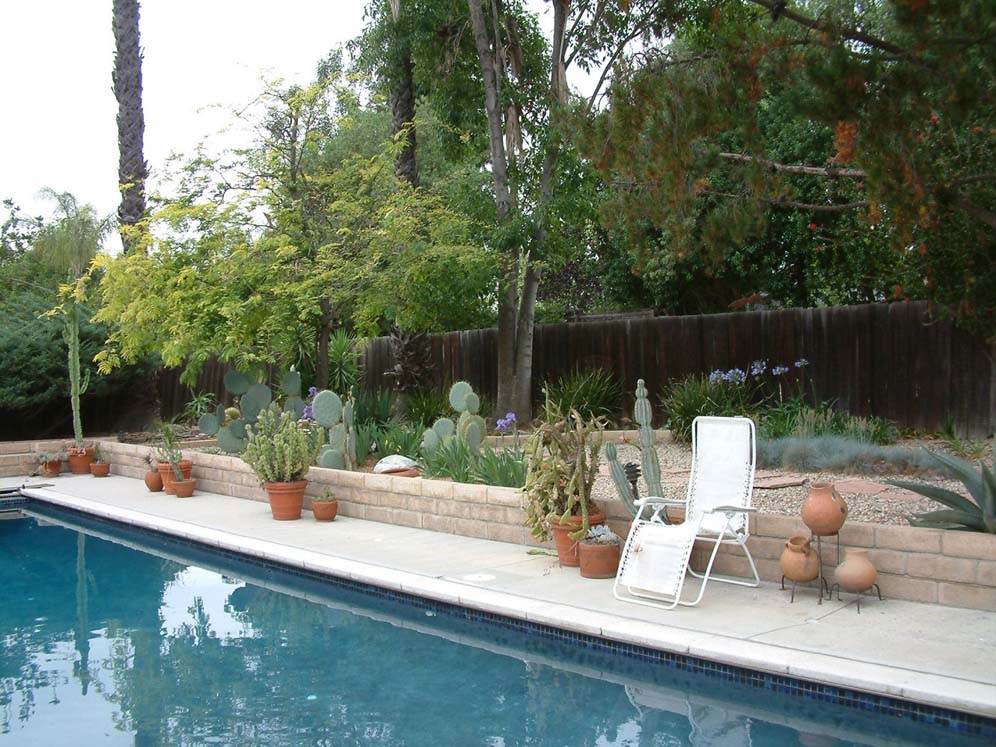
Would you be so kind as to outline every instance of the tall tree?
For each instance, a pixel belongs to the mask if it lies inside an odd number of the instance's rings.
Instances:
[[[146,210],[145,183],[147,176],[147,166],[144,156],[144,118],[142,96],[142,55],[140,45],[139,20],[140,12],[138,0],[113,0],[113,17],[112,24],[115,41],[115,56],[112,76],[114,93],[118,103],[117,123],[119,155],[118,180],[122,197],[118,212],[118,225],[125,253],[129,253],[140,244],[139,227]]]

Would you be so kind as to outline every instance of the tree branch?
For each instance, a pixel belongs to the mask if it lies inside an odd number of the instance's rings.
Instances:
[[[720,152],[719,156],[723,159],[736,162],[759,164],[773,172],[820,176],[831,178],[866,178],[866,171],[856,169],[836,168],[832,166],[822,167],[783,164],[754,156],[742,154]]]
[[[750,195],[720,192],[708,190],[701,190],[697,194],[745,200],[756,199],[767,204],[777,207],[805,210],[814,212],[835,213],[867,207],[871,204],[867,201],[859,201],[832,205],[803,203],[785,199],[778,199],[759,197],[754,197]]]

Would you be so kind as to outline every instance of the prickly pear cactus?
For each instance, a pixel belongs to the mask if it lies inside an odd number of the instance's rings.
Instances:
[[[340,422],[342,416],[343,406],[340,397],[327,389],[316,394],[312,403],[312,409],[316,422],[323,428],[331,428]]]

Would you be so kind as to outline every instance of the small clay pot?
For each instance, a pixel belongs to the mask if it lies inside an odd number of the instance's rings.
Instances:
[[[555,519],[551,527],[558,556],[561,566],[576,567],[580,564],[578,549],[579,542],[570,538],[570,534],[578,531],[582,523],[582,516],[570,516],[567,524],[561,524]],[[604,524],[606,520],[606,514],[592,507],[589,511],[589,526],[594,526]]]
[[[586,578],[599,579],[612,578],[616,576],[620,560],[621,546],[616,543],[600,543],[589,541],[581,541],[578,547],[580,570],[580,575]]]
[[[877,579],[877,571],[874,565],[868,557],[868,551],[864,549],[848,549],[843,563],[838,566],[835,572],[835,578],[841,589],[854,593],[859,593],[871,589]]]
[[[48,478],[55,477],[59,475],[61,471],[61,462],[58,460],[51,460],[41,464],[41,476]]]
[[[167,462],[162,462],[157,464],[157,468],[162,478],[164,492],[170,495],[174,495],[173,484],[175,477],[171,464]],[[191,478],[192,461],[188,459],[184,459],[179,461],[178,465],[185,480]]]
[[[334,521],[337,515],[338,509],[338,500],[318,501],[314,500],[310,502],[315,521]]]
[[[297,520],[301,518],[304,497],[307,481],[302,480],[291,482],[285,482],[263,483],[268,494],[273,520]]]
[[[815,482],[811,485],[809,494],[802,507],[802,519],[807,526],[815,536],[827,536],[837,534],[847,518],[848,508],[846,503],[837,492],[832,482]]]
[[[179,498],[188,498],[193,496],[196,484],[196,480],[190,478],[178,481],[174,479],[172,484],[173,486],[175,496]]]
[[[110,464],[105,462],[101,462],[99,463],[91,463],[89,467],[90,473],[95,477],[109,477],[109,472]]]
[[[70,467],[70,471],[74,474],[89,474],[90,470],[89,468],[93,458],[93,447],[86,447],[81,449],[73,447],[69,449],[69,455],[68,459]]]
[[[147,471],[144,476],[144,481],[147,487],[150,492],[159,492],[163,490],[163,480],[161,475],[157,469],[153,471]]]
[[[800,583],[812,581],[818,577],[820,560],[818,554],[813,550],[809,539],[803,536],[794,536],[785,542],[785,547],[780,558],[780,565],[783,575],[790,580]]]

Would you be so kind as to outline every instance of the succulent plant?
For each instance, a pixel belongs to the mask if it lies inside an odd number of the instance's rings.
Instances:
[[[367,454],[358,455],[357,448],[358,439],[353,416],[354,403],[351,396],[344,404],[338,394],[327,390],[316,393],[312,403],[312,412],[316,423],[327,431],[328,442],[321,447],[317,460],[318,466],[335,469],[355,469],[361,458],[365,459]]]
[[[944,454],[926,451],[927,455],[944,471],[962,482],[974,502],[962,495],[938,486],[899,480],[886,480],[889,484],[917,493],[940,503],[948,508],[916,515],[909,520],[915,526],[945,529],[965,530],[996,534],[996,473],[980,460],[978,472],[970,462]],[[994,445],[994,459],[996,459],[996,445]]]
[[[238,399],[238,407],[226,408],[220,404],[214,413],[207,413],[198,420],[198,428],[207,435],[216,437],[219,448],[230,453],[241,453],[247,445],[247,427],[256,423],[261,413],[268,409],[274,400],[272,388],[264,384],[252,382],[246,374],[235,370],[225,373],[224,382],[225,390]],[[305,404],[301,396],[301,375],[292,368],[281,377],[280,391],[287,396],[282,409],[292,414],[295,420],[300,418],[304,411]]]
[[[644,380],[639,378],[635,392],[634,419],[640,428],[638,438],[641,456],[641,469],[650,496],[663,496],[663,489],[661,481],[661,471],[656,446],[656,435],[653,427],[652,410]],[[617,450],[613,444],[607,444],[605,451],[612,478],[621,499],[634,517],[638,511],[634,501],[639,498],[634,493],[635,480],[631,480],[624,467],[619,463]]]

